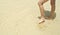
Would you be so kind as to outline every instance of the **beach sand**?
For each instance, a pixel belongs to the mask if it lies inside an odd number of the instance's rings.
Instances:
[[[38,4],[38,0],[0,0],[0,35],[60,35],[60,11],[59,13],[60,9],[59,6],[60,8],[60,3],[59,5],[60,1],[60,0],[56,0],[56,10],[55,13],[56,11],[56,16],[54,20],[45,20],[47,21],[41,24],[39,24],[39,21],[38,16],[40,16],[40,13],[39,8],[37,2]],[[49,0],[48,2],[44,4],[45,9],[50,11],[50,9]]]

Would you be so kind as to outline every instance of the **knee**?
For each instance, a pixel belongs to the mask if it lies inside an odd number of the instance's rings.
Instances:
[[[40,6],[43,5],[43,2],[38,2],[39,7]]]
[[[44,0],[46,1],[40,1],[39,0],[38,5],[42,5],[49,0]]]

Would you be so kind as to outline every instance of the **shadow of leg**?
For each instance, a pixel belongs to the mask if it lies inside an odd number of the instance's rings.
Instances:
[[[45,9],[44,15],[45,13],[45,19],[50,19],[48,17],[50,16],[50,11],[46,10]],[[54,13],[54,15],[51,19],[54,20],[56,16],[56,13]],[[42,17],[38,16],[39,19],[42,19],[40,18]]]
[[[45,17],[49,17],[50,15],[50,11],[46,10],[45,10],[44,14],[45,12]],[[54,13],[54,16],[50,19],[54,20],[56,16],[56,13]],[[50,18],[45,18],[48,19]]]

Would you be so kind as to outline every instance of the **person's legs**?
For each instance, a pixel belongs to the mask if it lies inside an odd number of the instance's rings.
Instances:
[[[40,23],[46,20],[43,19],[45,19],[44,16],[45,16],[44,13],[44,9],[43,5],[46,1],[47,3],[47,0],[40,0],[38,3],[38,5],[40,9],[41,16]]]
[[[52,18],[54,16],[55,8],[55,0],[50,0],[51,8],[51,13],[49,18]]]

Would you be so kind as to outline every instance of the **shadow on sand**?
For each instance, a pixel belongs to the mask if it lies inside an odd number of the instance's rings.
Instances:
[[[45,13],[45,17],[51,16],[50,15],[50,11],[46,10],[43,12]],[[50,19],[54,20],[56,16],[56,12],[55,12],[53,17]],[[42,17],[39,16],[38,18],[40,19]],[[48,19],[47,17],[46,19]]]
[[[50,11],[46,10],[45,9],[45,13],[44,11],[46,17],[50,16]],[[53,17],[50,19],[53,19],[54,20],[56,16],[56,12],[55,12]]]

